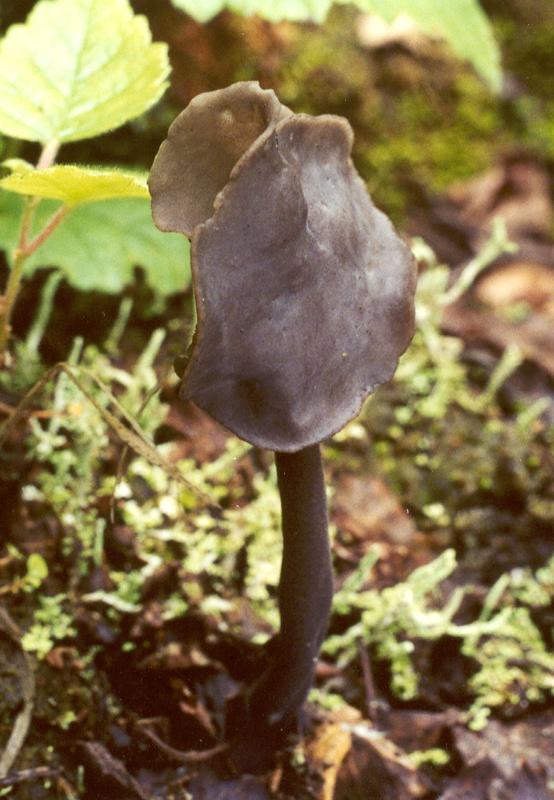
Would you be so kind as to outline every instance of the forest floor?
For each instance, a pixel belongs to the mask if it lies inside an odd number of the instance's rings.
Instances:
[[[168,366],[190,321],[190,297],[146,314],[139,301],[109,353],[103,346],[106,319],[118,314],[114,297],[83,296],[62,285],[43,345],[44,367],[68,358],[81,387],[66,373],[56,373],[5,434],[0,465],[0,772],[0,795],[20,800],[125,799],[265,800],[548,800],[554,798],[554,403],[554,223],[551,155],[499,132],[473,131],[480,168],[456,171],[450,154],[443,159],[453,174],[427,182],[437,164],[409,161],[401,197],[385,185],[404,169],[383,161],[376,193],[407,236],[415,237],[421,276],[418,306],[431,322],[419,331],[393,382],[379,390],[356,421],[323,447],[333,542],[336,594],[328,637],[303,719],[263,775],[237,775],[225,749],[225,729],[230,709],[264,667],[275,628],[280,545],[278,500],[271,455],[245,447],[195,407],[176,400],[176,380]],[[225,21],[209,28],[178,23],[163,4],[168,21],[154,9],[150,18],[174,44],[173,104],[184,103],[183,74],[189,95],[228,81],[256,63],[256,76],[276,84],[305,110],[324,112],[327,98],[341,93],[337,75],[316,65],[312,84],[300,72],[322,43],[311,28],[302,49],[291,29]],[[387,94],[392,73],[411,60],[427,71],[437,55],[393,43],[375,55],[373,91]],[[502,240],[489,264],[454,302],[439,304],[468,263],[484,254],[497,217],[503,218],[510,247]],[[130,437],[113,398],[124,405],[154,441],[163,460],[152,464],[152,451]],[[359,80],[345,102],[355,119],[367,119]],[[367,171],[368,126],[360,122],[358,164]],[[6,420],[22,395],[1,391],[0,412]],[[44,288],[40,274],[25,289],[29,309]],[[108,136],[96,157],[110,161],[120,144]],[[159,131],[156,119],[142,141],[146,161]],[[225,69],[214,56],[224,43],[232,49]],[[32,322],[24,308],[15,318],[16,334]],[[439,98],[450,73],[424,90]],[[89,378],[91,371],[109,388],[110,395]],[[150,390],[159,380],[162,391],[152,399]]]

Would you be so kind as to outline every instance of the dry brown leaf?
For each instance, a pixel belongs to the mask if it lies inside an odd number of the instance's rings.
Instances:
[[[524,302],[534,311],[547,315],[550,319],[554,319],[554,269],[545,265],[523,260],[518,260],[498,267],[484,275],[478,282],[475,288],[475,295],[478,300],[496,309],[505,309],[514,304]]]
[[[430,790],[426,781],[405,753],[388,740],[368,722],[352,726],[352,747],[339,772],[334,800],[414,800],[422,797]]]
[[[350,474],[342,474],[339,479],[333,502],[333,518],[339,529],[346,531],[359,539],[379,540],[384,537],[397,544],[408,544],[417,530],[415,526],[400,502],[383,481],[367,476],[363,478]]]
[[[548,237],[552,229],[553,213],[550,191],[550,182],[547,170],[525,152],[506,153],[500,163],[484,173],[463,183],[453,186],[448,193],[449,198],[460,208],[462,219],[466,222],[478,225],[483,228],[495,217],[500,216],[505,220],[509,235],[513,238],[533,236]]]
[[[461,338],[467,343],[486,342],[501,350],[512,344],[517,345],[524,357],[536,363],[550,375],[554,375],[554,327],[551,320],[541,314],[535,314],[517,325],[503,319],[492,311],[481,311],[474,308],[465,300],[444,309],[443,324],[445,331]]]
[[[323,781],[321,791],[316,800],[333,800],[338,771],[350,749],[352,744],[352,735],[348,728],[340,722],[326,721],[316,729],[314,737],[309,744],[308,751],[310,758],[319,769]]]
[[[462,726],[455,726],[454,733],[456,746],[466,763],[471,766],[487,757],[504,777],[511,780],[516,778],[524,763],[528,763],[531,767],[544,768],[550,780],[554,782],[554,710],[538,714],[528,715],[524,720],[508,724],[493,719],[480,733],[474,733]]]

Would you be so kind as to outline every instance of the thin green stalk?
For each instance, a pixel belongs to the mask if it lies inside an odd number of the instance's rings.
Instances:
[[[9,275],[5,293],[0,299],[0,367],[5,359],[5,353],[11,332],[10,323],[13,308],[19,292],[26,259],[42,245],[60,223],[68,212],[68,208],[64,206],[57,210],[41,232],[29,242],[34,212],[39,202],[38,197],[27,198],[22,216],[18,244],[15,250],[12,268]],[[46,169],[54,164],[60,145],[58,141],[54,140],[44,145],[37,163],[37,169]]]
[[[10,335],[10,324],[13,308],[20,289],[23,272],[26,260],[45,242],[62,221],[69,211],[67,206],[60,207],[54,214],[43,229],[35,238],[28,243],[25,239],[30,222],[32,210],[31,203],[27,207],[28,213],[24,213],[19,244],[16,249],[12,268],[10,272],[0,314],[0,359],[4,355]]]
[[[26,351],[32,357],[36,357],[48,322],[50,318],[57,289],[63,277],[62,272],[56,271],[49,275],[43,289],[39,308],[26,339]]]

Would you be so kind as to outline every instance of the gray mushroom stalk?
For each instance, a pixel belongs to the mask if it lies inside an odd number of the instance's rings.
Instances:
[[[256,446],[274,450],[282,508],[283,552],[279,591],[280,629],[268,668],[250,690],[245,718],[232,735],[235,762],[245,769],[256,768],[292,726],[312,684],[319,650],[326,629],[333,590],[324,484],[319,445],[357,415],[366,397],[379,385],[389,380],[414,331],[415,266],[410,253],[386,216],[374,206],[350,159],[353,134],[347,121],[337,116],[293,114],[273,93],[254,82],[244,82],[197,96],[172,124],[154,162],[149,181],[155,224],[162,230],[180,232],[191,238],[193,280],[198,320],[180,388],[180,397],[189,399],[238,436]]]

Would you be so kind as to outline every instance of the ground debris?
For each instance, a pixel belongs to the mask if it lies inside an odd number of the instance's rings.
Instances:
[[[332,800],[335,796],[335,789],[338,773],[344,761],[352,746],[352,735],[348,727],[338,721],[328,720],[316,728],[314,736],[309,745],[308,750],[311,762],[318,766],[322,777],[322,788],[317,800]]]
[[[118,797],[138,798],[142,800],[147,800],[147,796],[137,781],[130,775],[122,761],[116,758],[99,742],[87,742],[82,744],[82,749],[85,765],[85,776],[87,788],[94,795],[94,791],[109,793],[118,792]]]
[[[351,474],[343,474],[339,479],[333,500],[334,520],[340,529],[348,532],[356,539],[363,539],[375,541],[384,538],[395,544],[406,544],[410,543],[416,531],[414,523],[400,503],[397,496],[389,489],[383,481],[371,476],[362,477]]]
[[[485,758],[471,766],[466,768],[448,787],[437,800],[553,800],[554,793],[549,789],[544,771],[537,768],[532,768],[526,764],[522,765],[513,779],[508,780],[500,773],[489,759]]]
[[[197,776],[190,782],[188,789],[192,800],[270,800],[270,795],[265,787],[262,779],[251,775],[243,776],[239,779],[227,780],[221,779],[211,772],[206,772]]]
[[[514,151],[505,154],[487,171],[462,183],[452,186],[448,193],[449,198],[458,206],[463,220],[468,223],[485,227],[494,217],[501,216],[506,222],[509,234],[513,238],[550,236],[553,213],[548,172],[532,155],[524,151]]]
[[[364,722],[351,726],[352,747],[339,772],[334,800],[412,800],[426,796],[430,788],[426,779],[408,758],[407,754],[387,739],[368,722]]]
[[[517,780],[525,763],[530,771],[539,772],[543,770],[550,781],[554,781],[554,711],[528,715],[525,719],[512,723],[504,723],[493,719],[480,733],[475,733],[462,726],[455,726],[454,731],[454,740],[457,748],[467,765],[472,766],[487,758],[504,778],[510,781]]]

